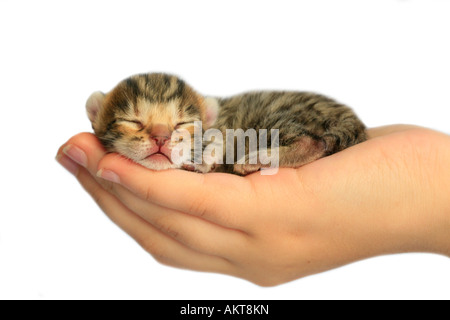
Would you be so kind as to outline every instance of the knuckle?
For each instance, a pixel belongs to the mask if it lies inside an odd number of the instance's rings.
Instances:
[[[163,216],[158,218],[154,220],[154,226],[159,230],[165,234],[175,239],[179,239],[180,234],[179,229],[176,224],[176,223],[170,220],[173,220],[167,216]]]
[[[188,207],[189,209],[188,213],[201,217],[204,217],[207,213],[208,209],[209,201],[210,200],[207,192],[207,189],[203,188],[202,188],[197,191],[199,194],[192,198],[191,202]],[[202,180],[199,185],[207,185],[207,181],[204,174],[203,176],[202,174]]]
[[[196,197],[191,203],[189,207],[189,212],[196,215],[197,216],[201,217],[205,217],[207,213],[208,209],[207,201],[208,201],[204,194],[200,197]]]
[[[115,193],[115,188],[113,183],[102,179],[100,179],[98,180],[104,190],[110,193],[116,194]]]
[[[162,253],[158,246],[153,238],[147,237],[143,237],[145,238],[137,239],[136,239],[139,244],[142,248],[153,256],[158,256],[162,255]]]
[[[151,254],[154,259],[159,263],[166,266],[172,266],[172,267],[176,266],[172,261],[172,260],[167,258],[167,257],[160,255]]]
[[[154,198],[154,192],[155,194],[154,186],[147,186],[144,191],[143,194],[144,199],[149,202],[151,202]]]
[[[154,240],[149,238],[144,238],[146,239],[140,239],[138,242],[143,249],[147,252],[159,263],[168,266],[176,266],[176,265],[173,260],[167,254],[160,244]]]
[[[174,227],[169,225],[165,227],[164,232],[170,236],[171,237],[175,239],[179,239],[180,234],[178,230]]]
[[[103,209],[106,201],[103,194],[102,189],[100,186],[96,186],[90,189],[89,192],[94,201],[99,205],[99,207]]]

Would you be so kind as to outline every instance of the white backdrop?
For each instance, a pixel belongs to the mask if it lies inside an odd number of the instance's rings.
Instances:
[[[91,92],[98,90],[108,91],[118,82],[131,74],[152,71],[164,71],[178,74],[204,94],[228,95],[252,89],[283,89],[312,90],[329,95],[351,106],[370,127],[395,123],[417,124],[449,133],[450,47],[450,2],[435,0],[397,1],[393,0],[227,1],[18,1],[0,0],[0,102],[1,108],[0,294],[0,298],[59,299],[79,298],[210,299],[450,298],[450,258],[428,254],[405,254],[373,258],[273,288],[261,288],[243,280],[221,275],[199,273],[160,266],[130,238],[108,220],[70,174],[64,171],[54,159],[58,147],[74,134],[91,129],[84,110],[85,101]]]

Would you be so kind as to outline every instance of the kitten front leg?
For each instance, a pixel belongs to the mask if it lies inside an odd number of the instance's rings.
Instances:
[[[319,138],[315,138],[307,135],[303,135],[297,139],[291,144],[288,146],[284,147],[280,153],[280,167],[286,167],[297,168],[307,164],[323,157],[327,155],[327,147],[326,143],[323,139]]]
[[[207,143],[208,142],[203,142],[201,153],[193,149],[192,152],[192,159],[195,159],[191,165],[192,171],[203,173],[213,172],[220,167],[223,160],[223,143],[217,143],[213,142]]]
[[[297,168],[321,158],[325,156],[327,149],[325,141],[322,139],[318,139],[305,135],[298,138],[288,146],[284,146],[274,149],[270,149],[261,153],[261,149],[258,153],[258,161],[255,163],[248,160],[251,159],[251,154],[246,156],[245,163],[240,164],[240,163],[234,165],[233,168],[234,172],[240,175],[247,175],[259,171],[263,169],[279,167],[290,168]]]
[[[247,153],[243,159],[239,159],[233,166],[233,173],[241,175],[247,175],[259,171],[263,169],[274,168],[279,168],[279,158],[280,150],[285,149],[277,147],[277,148],[262,149],[248,153]]]

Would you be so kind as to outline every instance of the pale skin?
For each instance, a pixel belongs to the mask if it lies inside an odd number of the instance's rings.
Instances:
[[[57,160],[73,174],[111,220],[122,228],[159,262],[171,266],[199,271],[223,273],[242,278],[262,286],[272,286],[328,270],[359,260],[379,255],[406,252],[429,252],[450,256],[450,136],[423,128],[399,125],[370,129],[368,141],[297,169],[281,169],[273,176],[256,173],[245,177],[216,173],[202,174],[179,170],[151,171],[116,154],[107,154],[94,135],[84,132],[73,137],[58,150]]]

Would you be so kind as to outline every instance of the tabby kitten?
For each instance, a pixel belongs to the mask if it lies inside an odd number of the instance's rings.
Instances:
[[[276,137],[268,134],[256,137],[258,143],[263,139],[268,139],[268,154],[277,154],[277,164],[281,167],[299,167],[322,157],[329,155],[366,140],[365,126],[349,108],[321,95],[303,92],[253,92],[226,98],[206,98],[196,92],[182,80],[174,76],[160,73],[135,75],[121,82],[110,92],[106,94],[99,92],[93,93],[86,103],[88,115],[96,135],[109,152],[117,152],[150,169],[157,170],[180,168],[202,172],[226,172],[245,175],[269,166],[267,163],[251,156],[252,151],[249,140],[245,142],[245,152],[244,159],[238,159],[235,149],[227,148],[237,144],[235,135],[230,142],[210,141],[200,136],[200,154],[194,147],[199,146],[198,141],[194,141],[194,133],[203,133],[208,129],[216,128],[226,138],[228,129],[254,130],[259,133],[261,129],[278,129]],[[174,161],[173,152],[179,143],[188,143],[190,152],[180,152],[184,162]],[[202,157],[202,152],[215,143],[217,147],[207,162]],[[189,132],[191,140],[180,138],[174,138],[179,131]]]

